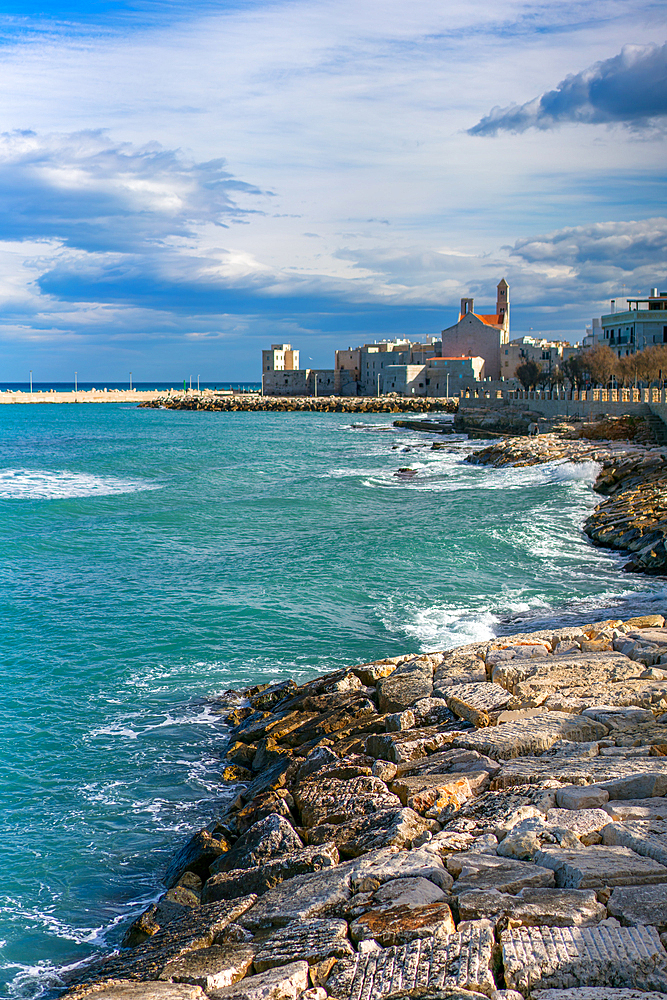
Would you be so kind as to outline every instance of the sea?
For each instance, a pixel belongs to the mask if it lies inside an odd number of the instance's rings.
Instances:
[[[292,677],[298,682],[335,668],[408,652],[439,650],[501,634],[665,609],[665,580],[622,573],[623,556],[591,546],[580,527],[595,503],[596,464],[559,463],[519,469],[492,469],[464,463],[475,442],[393,427],[391,415],[279,412],[215,413],[149,409],[123,404],[0,406],[0,615],[1,645],[0,810],[0,998],[57,996],[61,974],[118,945],[127,924],[161,893],[161,877],[169,857],[194,831],[216,820],[236,793],[219,780],[226,728],[210,701],[229,688]]]

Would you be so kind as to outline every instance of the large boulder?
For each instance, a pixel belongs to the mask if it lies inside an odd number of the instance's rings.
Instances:
[[[390,676],[378,680],[377,687],[378,705],[381,713],[390,713],[401,712],[421,699],[430,697],[433,692],[433,668],[429,661],[418,659],[407,663],[397,668]]]
[[[277,813],[273,813],[251,826],[229,851],[218,859],[211,867],[211,873],[254,868],[282,854],[303,848],[303,843],[289,822]]]

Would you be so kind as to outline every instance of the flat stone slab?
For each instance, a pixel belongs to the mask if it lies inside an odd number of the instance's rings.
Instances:
[[[213,1000],[294,1000],[309,986],[308,967],[307,962],[293,962],[285,966],[243,979],[238,983],[220,990],[211,990],[208,995]]]
[[[215,860],[211,867],[212,872],[219,872],[254,868],[282,854],[301,849],[303,843],[289,822],[281,815],[273,813],[254,824],[241,836],[230,850]]]
[[[495,724],[500,714],[504,711],[517,708],[518,704],[515,698],[511,693],[495,684],[485,683],[478,684],[455,684],[448,687],[444,695],[448,708],[456,715],[471,722],[476,726],[481,727]]]
[[[581,988],[536,990],[532,991],[531,996],[535,1000],[667,1000],[667,994],[653,991],[642,991],[638,989],[623,988],[581,987]]]
[[[583,687],[592,682],[604,684],[627,677],[638,676],[637,665],[620,652],[605,652],[558,654],[538,659],[528,658],[503,660],[494,665],[492,676],[493,682],[514,693],[522,696],[524,700],[542,690],[556,690],[560,687]]]
[[[535,863],[554,871],[556,887],[582,889],[609,886],[650,884],[667,882],[667,868],[648,857],[642,857],[626,847],[612,846],[583,847],[577,850],[568,850],[544,847],[534,854]]]
[[[385,783],[379,778],[369,775],[357,777],[347,781],[329,778],[316,778],[297,786],[294,792],[294,800],[300,812],[303,826],[310,827],[323,823],[345,823],[353,817],[366,815],[402,804],[397,796],[389,792]]]
[[[590,718],[561,712],[545,712],[544,714],[516,722],[512,722],[455,736],[453,746],[473,750],[497,760],[508,760],[533,754],[540,754],[548,750],[559,740],[582,742],[594,741],[604,738],[608,732],[607,727]]]
[[[437,752],[425,757],[398,766],[398,777],[451,773],[464,774],[485,772],[490,775],[495,774],[500,768],[500,764],[496,761],[475,751],[456,748]]]
[[[393,781],[391,787],[404,805],[422,814],[438,818],[442,815],[452,814],[478,790],[485,791],[489,784],[488,773],[482,772],[477,775],[444,774],[440,775],[434,774],[401,777]]]
[[[294,921],[262,943],[254,958],[254,967],[257,972],[263,972],[271,968],[287,964],[291,960],[305,961],[310,965],[316,964],[331,956],[340,957],[355,954],[348,938],[348,929],[346,921],[341,919],[312,919],[307,921]]]
[[[399,765],[425,757],[451,744],[453,737],[453,733],[442,733],[435,727],[426,727],[421,729],[409,730],[405,732],[392,732],[383,734],[371,735],[365,740],[365,752],[373,758],[387,760]]]
[[[613,890],[607,905],[609,914],[620,920],[622,924],[631,926],[646,925],[655,925],[659,931],[667,931],[667,884],[618,887]]]
[[[609,799],[608,791],[594,787],[572,785],[556,790],[556,803],[559,808],[572,810],[604,808]]]
[[[667,820],[667,799],[659,797],[652,797],[630,800],[613,800],[602,806],[612,820],[623,823],[635,820],[645,821],[655,819]]]
[[[353,892],[361,891],[359,887],[369,878],[381,884],[397,879],[418,878],[427,879],[446,893],[454,882],[441,859],[425,849],[414,849],[410,851],[387,848],[370,852],[359,857],[353,864],[351,878],[351,888]]]
[[[488,854],[475,854],[471,852],[450,856],[447,860],[448,869],[456,878],[450,894],[457,896],[476,890],[489,890],[494,889],[500,892],[514,894],[525,888],[544,888],[553,887],[555,880],[553,871],[537,864],[513,860]]]
[[[608,824],[609,814],[602,809],[593,808],[573,811],[568,809],[554,808],[547,811],[547,827],[566,829],[570,830],[576,837],[585,838],[598,833]]]
[[[578,928],[522,927],[503,931],[501,940],[506,986],[527,995],[535,988],[560,988],[568,986],[621,986],[661,991],[667,990],[667,956],[654,927],[590,927]]]
[[[667,759],[629,758],[601,756],[594,757],[559,754],[552,757],[523,757],[507,762],[492,779],[491,788],[495,789],[540,782],[551,779],[567,784],[574,782],[593,784],[609,794],[610,799],[642,797],[646,794],[663,794],[667,789]]]
[[[242,979],[252,966],[256,949],[248,944],[217,945],[194,951],[166,965],[160,976],[161,980],[177,983],[185,983],[199,986],[205,991],[226,987]]]
[[[510,829],[520,820],[532,817],[546,817],[547,810],[556,806],[556,789],[544,789],[524,784],[523,788],[504,791],[489,791],[471,800],[462,807],[456,819],[467,819],[473,822],[480,832],[493,834],[500,839],[504,838]]]
[[[597,901],[595,890],[577,890],[542,888],[523,888],[517,896],[496,891],[473,891],[458,896],[459,916],[461,920],[491,919],[498,925],[506,917],[524,926],[594,926],[607,917],[606,907]]]
[[[399,667],[387,677],[378,680],[377,685],[378,704],[381,712],[399,712],[410,706],[420,699],[431,696],[433,691],[433,668],[421,663],[412,664],[408,663]]]
[[[84,1000],[84,998],[95,998],[95,1000],[206,1000],[207,996],[200,987],[159,982],[139,983],[135,981],[117,979],[74,988],[63,995],[70,1000]]]
[[[447,903],[434,901],[423,905],[408,905],[401,903],[393,907],[385,906],[370,909],[350,924],[350,934],[355,942],[372,939],[384,947],[405,944],[418,938],[426,938],[435,935],[442,937],[454,933],[456,929],[451,910]]]
[[[627,847],[638,854],[655,860],[663,866],[667,866],[667,835],[664,821],[636,821],[624,823],[611,822],[602,831],[603,840],[604,844]],[[660,828],[655,830],[658,823]]]
[[[472,923],[462,932],[457,932],[441,939],[437,937],[418,939],[401,947],[393,947],[359,955],[351,961],[343,960],[337,963],[326,983],[327,993],[337,1000],[364,1000],[420,988],[439,989],[464,989],[492,996],[495,990],[492,968],[494,940],[492,931],[487,923]]]
[[[308,830],[309,843],[320,843],[334,839],[342,857],[355,858],[369,851],[385,847],[410,848],[414,840],[426,832],[431,832],[438,829],[436,820],[425,818],[410,808],[400,806],[400,799],[398,803],[400,808],[378,810],[365,816],[351,818],[347,823],[321,824]]]
[[[237,922],[253,932],[263,928],[284,926],[292,921],[336,915],[337,910],[350,899],[350,884],[351,866],[349,862],[342,865],[316,873],[298,876],[280,884],[263,895]]]
[[[211,876],[205,884],[202,893],[202,903],[233,899],[251,892],[260,895],[284,881],[299,875],[320,871],[325,868],[335,866],[339,860],[339,854],[335,844],[330,843],[319,846],[312,846],[289,852],[266,862],[250,870],[244,869],[221,872]]]

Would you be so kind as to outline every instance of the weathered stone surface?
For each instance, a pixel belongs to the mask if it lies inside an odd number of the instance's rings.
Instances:
[[[622,762],[624,774],[606,779],[600,774],[596,779],[602,788],[608,791],[611,800],[620,799],[630,799],[647,798],[667,795],[667,760],[663,761],[659,759],[653,760],[648,764],[646,760],[626,760]],[[620,762],[615,762],[618,768]]]
[[[350,924],[350,933],[354,941],[375,940],[383,947],[401,945],[419,938],[432,937],[433,935],[444,936],[454,933],[456,929],[449,905],[444,901],[415,906],[400,905],[395,907],[372,908]]]
[[[122,947],[134,947],[151,937],[164,925],[187,910],[200,905],[201,900],[202,882],[200,878],[192,872],[186,871],[181,877],[176,885],[167,891],[156,904],[151,904],[130,926],[122,939]]]
[[[651,858],[667,867],[667,827],[662,819],[651,821],[633,821],[625,823],[612,822],[605,826],[602,832],[603,840],[605,844],[630,848],[634,852],[647,858]]]
[[[656,759],[648,763],[647,758],[626,758],[606,756],[589,757],[587,753],[576,755],[577,747],[585,744],[572,744],[572,749],[534,757],[524,757],[508,761],[494,777],[491,783],[492,788],[501,788],[550,780],[565,782],[596,782],[596,787],[608,792],[610,799],[649,797],[654,794],[660,795],[667,790],[667,760]]]
[[[207,903],[219,900],[230,900],[251,892],[259,896],[286,880],[299,875],[315,872],[336,865],[339,860],[339,854],[335,845],[330,843],[319,846],[312,846],[289,852],[267,861],[255,868],[220,872],[208,879],[202,893],[202,902]]]
[[[608,824],[609,818],[608,813],[601,809],[581,809],[574,811],[566,809],[554,808],[547,811],[547,828],[564,828],[571,831],[576,836],[581,839],[583,844],[601,843],[600,831]]]
[[[304,762],[300,765],[296,775],[296,782],[303,782],[309,777],[326,767],[339,764],[339,758],[337,754],[328,747],[327,746],[317,747],[308,754]]]
[[[348,939],[348,928],[345,920],[337,919],[311,919],[306,921],[294,921],[281,930],[272,934],[270,938],[261,945],[255,956],[254,965],[257,972],[262,972],[274,967],[286,964],[291,960],[305,961],[310,965],[316,964],[331,956],[338,958],[355,953]]]
[[[435,937],[415,940],[401,947],[393,947],[359,955],[353,960],[342,960],[336,964],[326,983],[328,994],[338,1000],[361,1000],[365,998],[378,997],[418,988],[465,989],[491,996],[496,989],[491,969],[494,947],[493,935],[488,925],[472,923],[466,929],[443,938]]]
[[[666,1000],[667,994],[653,991],[643,991],[639,989],[623,988],[608,988],[591,986],[578,988],[560,989],[533,990],[530,997],[534,1000]]]
[[[408,776],[395,780],[391,787],[402,803],[417,812],[440,820],[444,817],[456,812],[464,802],[471,798],[474,789],[482,792],[489,783],[487,772],[481,772],[476,783],[472,775],[436,775]]]
[[[233,848],[220,857],[211,867],[212,873],[254,868],[282,854],[301,849],[304,845],[289,822],[283,817],[277,814],[271,814],[251,827],[236,843]]]
[[[556,789],[546,789],[525,785],[520,791],[512,789],[507,791],[489,791],[470,801],[461,808],[457,818],[457,823],[464,819],[474,823],[474,828],[480,833],[491,833],[501,841],[517,823],[529,817],[545,817],[549,808],[553,808],[556,803]]]
[[[364,816],[385,809],[401,805],[398,797],[388,791],[386,784],[380,779],[370,775],[345,781],[328,778],[316,778],[303,784],[298,785],[294,792],[294,800],[300,812],[303,826],[310,827],[323,823],[344,823],[356,816]]]
[[[219,990],[211,990],[208,995],[213,1000],[295,1000],[308,986],[308,963],[299,961],[246,978],[235,984]]]
[[[559,740],[584,742],[604,738],[608,732],[606,727],[592,719],[560,712],[547,712],[543,715],[527,719],[521,722],[509,723],[460,735],[454,740],[454,746],[475,751],[498,760],[507,760],[532,754],[540,754],[548,750]]]
[[[589,787],[583,786],[567,786],[556,791],[556,802],[558,807],[569,810],[592,809],[603,807],[609,800],[609,792],[605,789],[601,789],[594,786]]]
[[[667,799],[658,797],[630,800],[612,800],[603,806],[604,811],[608,813],[611,819],[618,822],[626,822],[634,820],[647,820],[658,819],[667,820]]]
[[[591,890],[574,890],[543,888],[524,888],[516,895],[505,894],[494,890],[469,892],[458,896],[459,916],[461,920],[491,919],[498,925],[507,917],[511,918],[513,926],[591,926],[606,918],[607,912],[605,906],[597,901],[595,892]]]
[[[256,901],[256,896],[249,895],[235,901],[214,903],[190,910],[171,921],[148,940],[129,953],[114,955],[91,967],[82,978],[83,981],[117,978],[145,981],[158,979],[166,965],[190,952],[209,947],[215,943],[231,923],[238,922]]]
[[[390,846],[410,848],[414,840],[426,832],[439,829],[437,821],[425,818],[408,808],[378,810],[368,815],[354,818],[347,823],[331,824],[321,824],[308,831],[308,839],[311,844],[332,840],[336,843],[341,855],[350,858],[356,857],[368,851]]]
[[[607,905],[610,916],[618,918],[622,924],[631,926],[648,925],[655,925],[659,931],[667,931],[667,884],[660,885],[650,885],[619,887],[615,888],[612,893]]]
[[[492,776],[497,773],[501,765],[495,760],[474,751],[456,748],[433,753],[428,756],[398,766],[399,777],[435,774],[481,774],[485,773]]]
[[[613,846],[591,846],[572,851],[555,848],[544,847],[535,854],[535,863],[554,870],[556,886],[563,888],[596,888],[606,886],[634,885],[667,882],[667,868],[650,858],[642,857],[625,847]]]
[[[95,1000],[206,1000],[206,995],[199,986],[181,985],[160,982],[140,983],[128,980],[116,979],[85,986],[76,987],[63,995],[70,1000],[84,1000],[84,998],[95,998]]]
[[[484,727],[495,723],[502,712],[517,708],[518,704],[512,694],[495,684],[485,683],[478,684],[458,684],[447,687],[445,694],[445,699],[450,710],[461,718],[466,719],[477,727]]]
[[[456,879],[451,891],[452,895],[459,896],[470,891],[495,889],[499,892],[503,892],[515,894],[524,888],[552,887],[554,883],[553,871],[539,865],[486,854],[461,853],[457,855],[451,855],[447,860],[448,870]]]
[[[253,963],[255,948],[247,944],[214,945],[209,948],[199,949],[169,963],[164,968],[160,976],[161,980],[200,986],[206,992],[231,985],[244,977]]]
[[[415,713],[410,709],[403,710],[405,711],[389,714],[385,716],[385,728],[387,732],[398,732],[413,729],[415,726]]]
[[[417,878],[427,879],[446,892],[454,882],[441,860],[423,848],[407,851],[391,847],[371,851],[359,857],[353,862],[347,864],[351,872],[351,887],[353,892],[363,891],[358,887],[366,878],[371,878],[381,885],[394,879]]]
[[[409,707],[420,699],[431,696],[433,691],[433,669],[421,661],[409,662],[400,666],[390,676],[380,679],[377,683],[378,705],[381,713],[392,712],[400,712]]]
[[[389,661],[375,663],[365,664],[352,668],[352,672],[359,678],[364,685],[373,686],[381,679],[387,677],[395,671],[397,667],[397,663]]]
[[[249,930],[254,931],[264,928],[285,926],[292,921],[336,915],[338,910],[350,897],[350,876],[353,869],[352,863],[348,862],[339,866],[316,873],[298,876],[280,884],[263,895],[248,912],[243,915],[238,922]]]
[[[372,735],[367,738],[365,744],[366,753],[372,757],[387,760],[399,765],[422,758],[437,751],[452,742],[453,734],[439,732],[436,727],[428,727],[420,730],[410,730],[406,732]]]
[[[555,988],[575,985],[640,987],[646,990],[667,990],[667,955],[661,945],[655,928],[574,927],[570,928],[522,927],[504,931],[501,936],[505,981],[508,986],[526,995],[534,988]]]
[[[204,881],[208,876],[209,866],[226,853],[229,846],[224,840],[215,838],[206,830],[201,830],[192,837],[174,857],[168,867],[164,877],[164,882],[168,889],[174,886],[186,871],[193,872]]]

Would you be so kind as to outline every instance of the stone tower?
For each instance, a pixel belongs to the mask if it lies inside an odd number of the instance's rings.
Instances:
[[[499,318],[499,323],[505,328],[509,328],[509,285],[503,277],[497,286],[497,295],[496,312]]]

